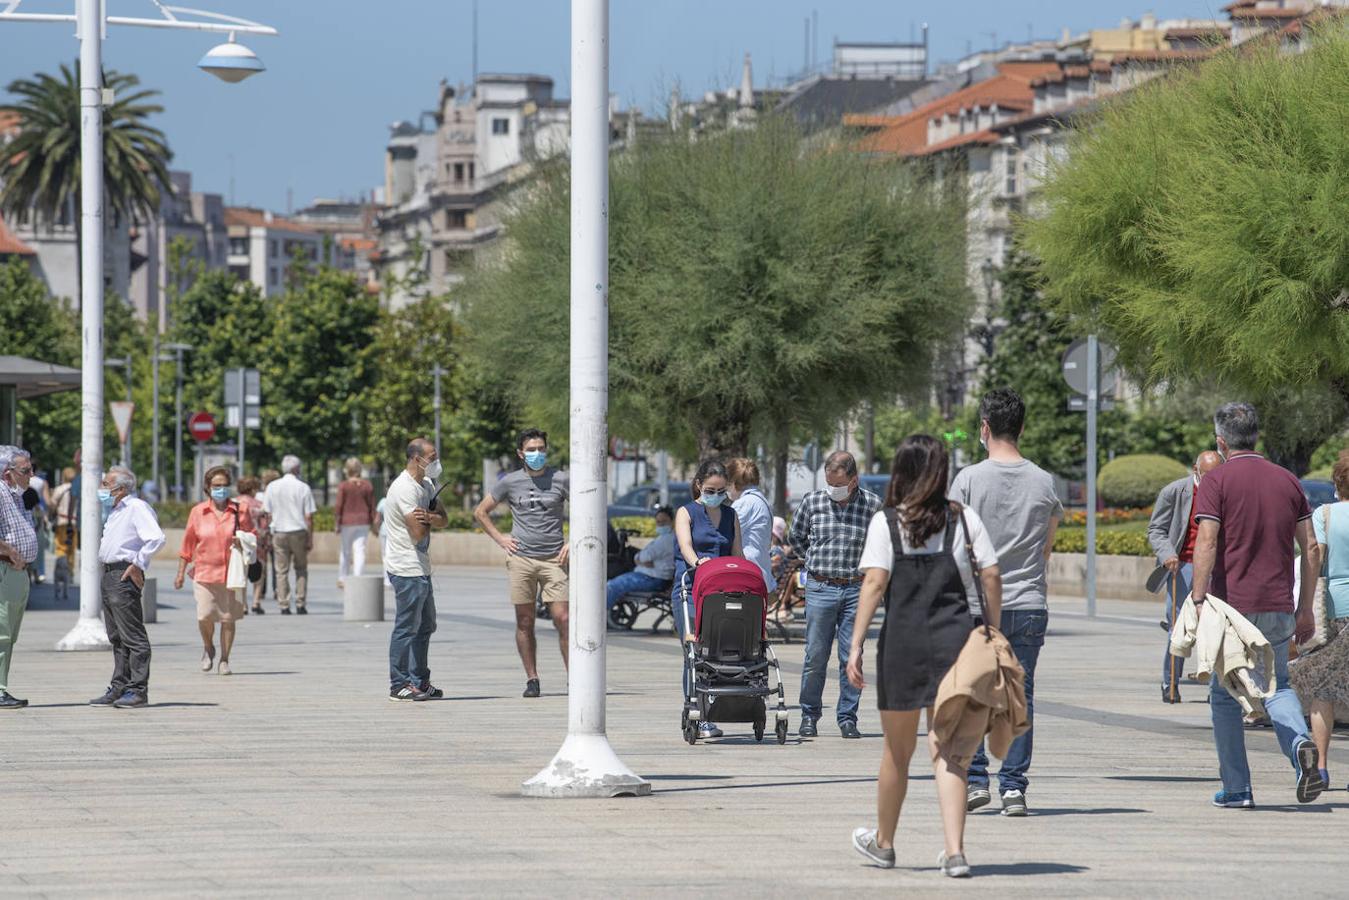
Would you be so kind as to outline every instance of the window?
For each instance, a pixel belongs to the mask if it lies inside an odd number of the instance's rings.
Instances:
[[[1014,196],[1017,194],[1018,156],[1016,149],[1008,146],[1004,151],[1006,163],[1005,195],[1010,196]]]
[[[492,135],[509,135],[510,131],[510,120],[506,118],[494,118],[492,121]]]
[[[269,267],[268,282],[268,287],[275,287],[279,285],[280,279],[278,268],[273,266]]]
[[[449,229],[463,229],[467,227],[468,211],[464,210],[451,209],[446,211],[446,227]]]
[[[231,237],[229,240],[229,254],[237,256],[249,256],[249,240],[245,237]]]
[[[454,173],[454,181],[457,183],[461,183],[464,181],[465,167],[463,163],[455,163],[453,167]]]
[[[468,165],[468,178],[471,183],[475,178],[475,163],[471,162]]]
[[[279,255],[278,241],[273,238],[270,242],[270,255],[274,257]]]

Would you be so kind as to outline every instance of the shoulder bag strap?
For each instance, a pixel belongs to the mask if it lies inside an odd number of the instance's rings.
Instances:
[[[987,617],[983,615],[986,611],[986,599],[981,579],[981,569],[977,562],[972,543],[972,539],[962,508],[956,506],[955,511],[959,517],[972,577],[976,590],[976,594],[980,605],[981,617],[984,621],[983,629],[986,640],[991,640],[991,632]]]

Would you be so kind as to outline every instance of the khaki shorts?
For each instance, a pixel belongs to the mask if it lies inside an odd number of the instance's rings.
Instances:
[[[237,621],[245,615],[245,608],[240,591],[227,589],[224,584],[206,584],[195,582],[193,591],[196,604],[198,621],[227,622]]]
[[[511,603],[515,605],[534,605],[540,590],[546,603],[568,603],[568,572],[554,559],[547,560],[533,559],[516,555],[508,558],[507,564]]]

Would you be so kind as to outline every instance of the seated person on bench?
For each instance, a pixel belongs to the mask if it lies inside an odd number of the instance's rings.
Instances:
[[[673,511],[668,507],[660,507],[655,514],[657,537],[637,553],[636,559],[637,567],[632,571],[623,574],[607,582],[607,609],[611,609],[624,595],[635,592],[655,592],[668,591],[674,572],[675,537],[673,533]]]

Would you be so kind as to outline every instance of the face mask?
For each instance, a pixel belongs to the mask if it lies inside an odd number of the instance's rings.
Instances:
[[[427,464],[425,470],[425,477],[434,481],[440,477],[443,470],[443,466],[439,459],[436,459]]]
[[[656,532],[658,536],[662,536],[669,535],[672,531],[672,527],[667,525],[658,525],[656,528]]]
[[[230,489],[227,487],[213,487],[210,491],[210,495],[214,500],[224,502],[230,497]]]
[[[720,492],[715,492],[703,491],[700,496],[700,502],[705,506],[709,508],[715,508],[721,505],[725,499],[726,495],[724,491]]]
[[[105,514],[113,509],[114,505],[114,499],[111,491],[107,489],[98,489],[97,494],[101,506]]]
[[[827,485],[826,489],[831,500],[838,502],[844,501],[849,497],[852,492],[850,484],[841,486]]]
[[[529,451],[524,453],[524,460],[525,464],[530,470],[539,471],[545,467],[546,463],[547,455],[546,451]]]

